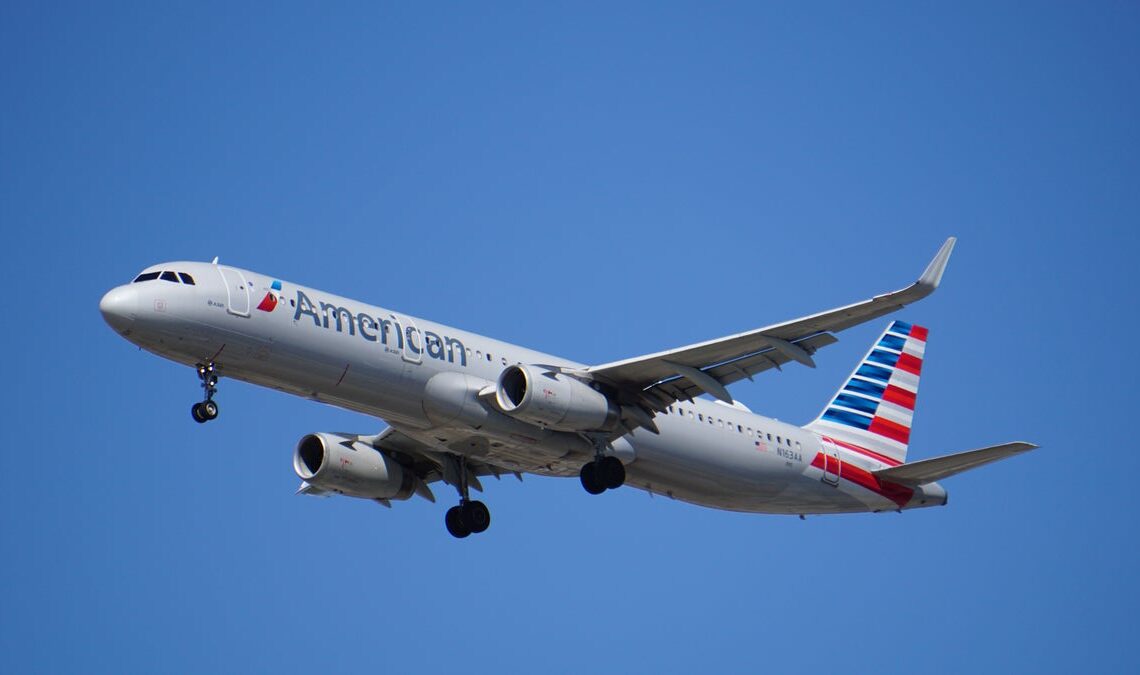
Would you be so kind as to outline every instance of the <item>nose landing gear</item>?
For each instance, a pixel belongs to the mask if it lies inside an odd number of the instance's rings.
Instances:
[[[217,403],[212,400],[217,391],[218,376],[215,371],[215,365],[212,361],[207,364],[198,364],[197,371],[202,386],[205,392],[205,400],[194,404],[191,410],[192,417],[196,422],[201,423],[214,419],[219,415],[219,409]]]

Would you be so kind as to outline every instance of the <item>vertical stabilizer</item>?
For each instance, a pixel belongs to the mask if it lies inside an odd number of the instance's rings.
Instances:
[[[838,441],[866,449],[895,463],[905,462],[928,331],[922,327],[895,320],[889,326],[818,418],[804,427]]]

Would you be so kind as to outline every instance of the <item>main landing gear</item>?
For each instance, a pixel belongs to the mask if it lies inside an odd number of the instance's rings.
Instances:
[[[625,467],[617,457],[604,454],[607,445],[604,441],[593,439],[595,446],[595,459],[583,465],[580,471],[580,479],[584,488],[588,493],[596,495],[601,493],[608,489],[615,489],[620,487],[624,484],[626,477]]]
[[[458,457],[459,471],[459,483],[457,487],[460,497],[460,504],[452,507],[445,514],[445,524],[449,533],[456,538],[465,538],[471,534],[484,532],[489,527],[491,519],[488,508],[480,501],[470,499],[466,461],[465,457]]]
[[[217,391],[218,376],[215,371],[215,364],[211,362],[204,365],[198,363],[197,372],[205,393],[205,400],[194,404],[191,410],[193,419],[200,424],[216,418],[220,412],[217,403],[212,400]]]

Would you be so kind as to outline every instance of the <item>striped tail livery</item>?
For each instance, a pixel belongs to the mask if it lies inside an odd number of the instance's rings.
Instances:
[[[895,465],[905,462],[928,331],[923,327],[895,320],[888,327],[818,418],[804,427],[843,444],[849,444],[868,451],[886,464]]]

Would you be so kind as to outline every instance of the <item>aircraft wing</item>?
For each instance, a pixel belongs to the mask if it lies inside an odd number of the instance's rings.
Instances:
[[[742,333],[662,352],[587,368],[582,374],[615,387],[622,392],[639,392],[626,402],[661,412],[676,400],[689,400],[705,392],[728,403],[733,401],[724,386],[792,361],[815,367],[811,355],[824,346],[838,342],[832,333],[884,316],[931,294],[939,284],[956,240],[953,236],[946,240],[918,280],[906,288],[873,297],[864,301]]]

